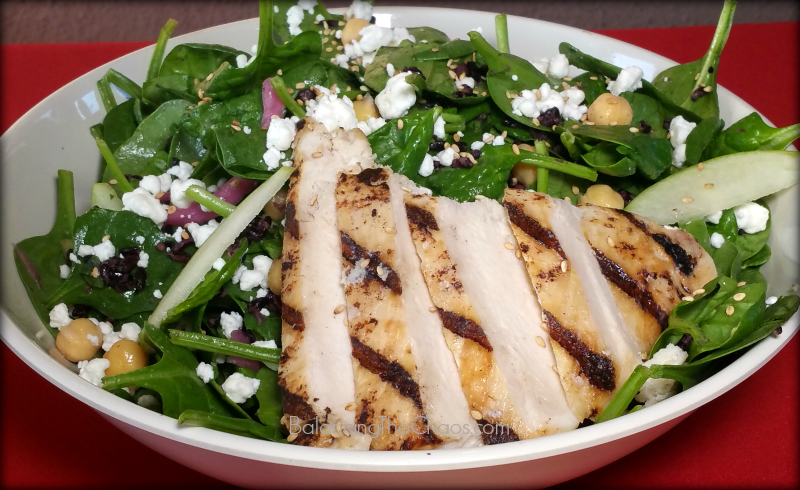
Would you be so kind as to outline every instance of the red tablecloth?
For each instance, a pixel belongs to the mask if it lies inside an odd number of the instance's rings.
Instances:
[[[571,488],[796,488],[800,485],[798,469],[798,374],[800,370],[800,342],[796,337],[777,357],[735,389],[703,407],[670,432],[635,453],[601,469],[561,486]],[[0,483],[1,488],[133,488],[137,487],[218,488],[226,485],[168,460],[120,432],[86,406],[46,382],[2,345],[2,421]],[[754,106],[777,125],[784,126],[798,122],[798,45],[799,23],[734,25],[719,68],[719,82]],[[141,47],[148,43],[108,43],[96,44],[1,45],[2,63],[0,126],[4,132],[18,117],[58,88],[91,69]],[[701,27],[602,31],[607,35],[638,45],[682,63],[701,58],[714,30],[711,26]]]

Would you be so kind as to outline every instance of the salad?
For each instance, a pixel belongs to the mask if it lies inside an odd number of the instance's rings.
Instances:
[[[361,129],[378,163],[436,195],[462,202],[489,199],[501,201],[507,188],[536,191],[575,204],[592,204],[626,211],[689,232],[712,259],[718,276],[686,297],[668,314],[665,327],[651,349],[648,360],[637,367],[601,412],[581,425],[598,423],[641,409],[710,377],[748,347],[779,330],[800,306],[796,293],[766,297],[766,282],[759,270],[769,259],[770,210],[762,198],[798,183],[798,157],[784,149],[800,136],[800,124],[772,129],[756,112],[726,127],[719,114],[715,72],[732,23],[735,2],[727,0],[707,53],[698,61],[671,67],[647,81],[638,67],[615,67],[565,42],[551,58],[529,61],[510,54],[505,16],[498,14],[494,44],[477,29],[456,40],[431,27],[385,28],[372,23],[372,4],[356,0],[344,15],[332,14],[314,0],[287,3],[259,0],[259,41],[251,53],[219,45],[181,44],[166,53],[166,44],[177,23],[170,19],[160,33],[144,83],[140,84],[112,69],[96,83],[107,113],[102,123],[88,129],[103,156],[89,211],[76,215],[71,171],[58,172],[58,215],[51,232],[15,244],[15,263],[33,304],[57,342],[51,354],[92,384],[185,424],[280,442],[295,440],[287,430],[277,372],[281,356],[281,262],[295,136],[309,119],[328,128]],[[570,65],[584,72],[568,77]]]

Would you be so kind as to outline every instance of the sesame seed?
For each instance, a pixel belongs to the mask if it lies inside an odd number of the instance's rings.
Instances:
[[[287,93],[292,94],[294,91],[294,89],[290,87],[288,88],[287,89]]]
[[[108,183],[112,185],[116,185],[117,184],[117,180],[115,179],[110,179]]]
[[[689,197],[684,197],[683,199],[682,197],[682,202],[687,203],[689,203],[693,202],[693,198]]]
[[[386,233],[388,233],[392,234],[396,232],[395,228],[391,227],[386,227],[385,229]]]
[[[609,77],[606,77],[604,81],[605,81],[606,84],[610,83],[610,81],[611,81]]]
[[[295,88],[300,89],[304,88],[306,86],[304,82],[298,82],[295,86]]]
[[[707,189],[712,189],[714,186],[714,184],[712,183],[707,183],[703,186]]]
[[[404,123],[402,119],[398,119],[397,124],[397,126],[398,130],[402,130],[404,126]]]
[[[282,69],[278,69],[277,71],[277,75],[282,76],[283,74]]]
[[[456,79],[457,79],[457,77],[456,73],[452,70],[448,70],[448,73],[451,78]]]
[[[322,153],[318,151],[316,153],[315,151],[312,155],[313,158],[320,158],[322,155]]]
[[[449,142],[445,142],[444,144],[444,148],[446,149],[451,147],[450,143]]]
[[[593,76],[588,77],[591,79],[589,80],[595,80],[595,81],[599,79],[597,78],[599,77]]]
[[[560,265],[562,272],[567,272],[568,268],[568,264],[567,260],[563,260]]]
[[[406,187],[401,187],[401,190],[405,192],[410,193],[412,192],[412,190]]]
[[[702,163],[698,163],[697,167],[698,169],[698,171],[702,171],[704,168],[704,163],[700,162]]]
[[[298,437],[298,433],[291,433],[287,438],[287,442],[291,443],[292,442]]]
[[[616,245],[611,237],[607,237],[607,242],[610,247],[614,247]]]
[[[204,93],[202,89],[198,89],[197,94],[199,99],[203,99],[204,97]]]
[[[361,101],[359,100],[363,100],[363,96],[362,94],[358,94],[356,97],[356,100]]]
[[[272,114],[274,115],[271,115],[271,119],[273,120],[275,119],[279,119],[280,117],[280,116],[276,114]]]
[[[494,135],[491,135],[490,133],[490,135],[483,139],[484,144],[485,143],[488,143],[494,140]]]
[[[519,249],[518,248],[515,252],[515,257],[518,259],[520,259],[522,256],[521,250]]]
[[[309,204],[310,206],[314,206],[314,205],[317,201],[317,195],[315,195],[311,200]]]
[[[699,79],[700,75],[700,73],[697,73],[694,78],[695,81]]]
[[[154,196],[158,199],[162,198],[165,194],[164,192],[160,192],[158,193]]]
[[[362,85],[358,88],[362,91],[367,91],[369,90],[367,86],[363,85]]]
[[[507,136],[507,132],[506,130],[502,131],[501,136],[501,137],[506,138]]]
[[[327,52],[332,52],[333,50],[333,48],[332,47],[328,47],[324,50]]]
[[[741,292],[734,295],[733,298],[734,301],[738,302],[742,300],[746,297],[746,293]]]
[[[513,250],[517,247],[511,243],[509,242],[505,242],[507,243],[504,243],[504,247],[509,250]]]
[[[362,268],[366,268],[369,264],[370,263],[370,259],[368,258],[366,258],[361,261],[360,265]]]
[[[339,304],[334,310],[334,314],[338,314],[343,312],[346,308],[347,307],[343,304]]]
[[[611,121],[609,125],[612,126],[616,126],[618,124],[617,121]]]
[[[520,153],[520,152],[519,148],[517,144],[512,144],[512,151],[515,155],[519,155]]]
[[[571,190],[574,195],[578,195],[580,191],[578,187],[574,185],[571,188]]]
[[[377,266],[376,269],[376,273],[380,276],[382,276],[384,272],[384,270],[381,266]]]
[[[327,37],[323,37],[322,40],[323,43],[327,43],[329,40],[329,38]],[[327,35],[329,34],[329,30],[328,32],[323,31],[323,34]]]
[[[438,52],[439,50],[439,48],[438,47],[434,47],[430,50],[433,52]]]
[[[170,205],[167,210],[168,214],[173,214],[176,212],[177,208],[176,206],[172,205]]]
[[[476,420],[480,420],[483,419],[483,416],[481,412],[476,410],[472,410],[470,413],[472,417]]]
[[[486,96],[487,94],[487,92],[483,91],[482,93],[481,91],[481,96]],[[473,54],[474,56],[474,53]]]
[[[732,316],[735,310],[734,306],[731,305],[726,308],[725,312],[727,316]]]
[[[747,284],[746,281],[742,281],[737,283],[737,287],[742,287],[746,285]]]
[[[635,127],[630,127],[629,130],[632,133],[638,133],[639,131],[639,129]]]
[[[562,80],[568,81],[572,81],[572,77],[566,76],[562,78],[564,79]]]
[[[535,340],[537,344],[541,347],[545,347],[546,344],[545,343],[544,339],[540,336],[536,336]]]
[[[459,142],[460,141],[460,137],[457,133],[453,135],[453,138],[455,142]]]
[[[683,298],[682,296],[682,301],[685,301],[690,302],[694,300],[694,297],[692,296],[684,296]]]
[[[459,153],[460,152],[460,148],[455,144],[453,144],[449,147],[452,148],[455,153]]]
[[[344,48],[343,45],[337,45],[336,48],[337,51],[343,51]]]
[[[209,81],[214,77],[214,73],[213,72],[209,74],[205,79],[205,81]]]
[[[358,407],[357,406],[354,402],[350,402],[345,406],[345,410],[350,411],[356,411],[354,410]]]
[[[564,198],[564,202],[565,201],[571,204],[572,200],[571,202],[571,197],[569,196],[565,196]]]
[[[703,288],[701,288],[694,291],[693,295],[699,295],[705,293],[705,289]]]
[[[551,366],[551,367],[553,371],[557,374],[560,374],[556,366],[554,365]]]
[[[349,322],[347,317],[346,314],[343,318],[343,324],[347,327],[349,327]]]
[[[476,194],[474,197],[475,201],[476,200],[486,199],[484,198],[486,197],[480,194]]]
[[[708,93],[712,92],[713,88],[712,86],[707,86],[703,88],[703,89],[704,92]]]
[[[232,124],[229,126],[236,131],[241,131],[242,129],[242,128],[236,125]]]
[[[540,88],[535,90],[536,99],[539,100],[540,100],[542,96]]]
[[[429,308],[429,312],[434,313],[438,312],[437,311],[436,307],[434,306],[433,306]]]
[[[94,267],[91,273],[91,275],[93,278],[97,278],[99,276],[99,272],[97,267]]]
[[[588,120],[584,122],[586,125],[593,126],[597,123],[590,121],[588,121]]]
[[[572,125],[572,129],[578,129],[579,127],[579,125]]]
[[[181,237],[184,239],[189,239],[190,235],[185,231],[182,231],[181,233]]]
[[[534,118],[533,117],[532,122],[535,126],[540,126],[540,122],[538,118]]]
[[[110,239],[110,235],[106,235],[102,237],[102,242],[108,241]]]

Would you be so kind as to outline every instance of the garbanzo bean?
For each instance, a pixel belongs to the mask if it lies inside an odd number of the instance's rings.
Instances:
[[[108,376],[129,372],[147,366],[147,357],[140,345],[132,340],[126,339],[121,339],[112,345],[102,358],[109,360],[110,364],[105,373]]]
[[[87,318],[79,318],[72,321],[61,329],[56,338],[56,348],[64,357],[70,361],[75,362],[91,359],[103,343],[103,334],[99,327]]]
[[[267,284],[270,290],[275,294],[279,296],[281,295],[282,283],[282,258],[280,257],[274,260],[268,272],[267,280]]]
[[[381,117],[379,111],[373,100],[371,98],[367,99],[357,100],[353,101],[353,106],[357,120],[362,122],[367,120],[370,117],[377,118]]]
[[[597,98],[589,107],[587,115],[588,121],[592,122],[597,125],[612,125],[613,122],[617,125],[629,125],[632,120],[632,109],[629,102],[622,97],[615,96],[609,93],[604,93]]]
[[[286,202],[288,193],[284,188],[276,193],[264,207],[264,212],[274,221],[280,222],[285,216]]]
[[[360,41],[361,37],[360,31],[370,23],[367,20],[359,18],[351,18],[347,22],[342,30],[341,41],[343,45],[349,44],[353,41]]]
[[[597,185],[593,185],[588,188],[585,194],[579,197],[578,204],[593,204],[599,206],[617,209],[624,209],[624,201],[621,195],[615,191],[610,186],[599,184]]]
[[[512,168],[511,176],[516,179],[517,183],[521,184],[526,188],[536,181],[537,171],[536,167],[532,165],[522,163],[518,163]]]

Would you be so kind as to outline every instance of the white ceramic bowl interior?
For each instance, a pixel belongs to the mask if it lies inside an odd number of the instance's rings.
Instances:
[[[55,174],[60,167],[74,171],[78,213],[88,209],[91,185],[97,174],[99,155],[87,129],[105,116],[94,82],[112,67],[141,83],[152,53],[152,46],[115,60],[73,81],[34,107],[0,138],[4,176],[2,183],[2,243],[0,247],[2,306],[0,321],[2,339],[26,363],[59,388],[90,405],[125,432],[163,454],[203,473],[246,487],[309,485],[319,483],[329,487],[380,486],[426,487],[523,486],[534,489],[568,480],[611,462],[643,446],[679,422],[693,410],[729,390],[771,359],[798,331],[798,314],[784,327],[782,336],[766,338],[722,371],[696,387],[649,408],[609,422],[535,440],[471,449],[388,453],[374,452],[354,454],[349,451],[300,447],[241,437],[202,428],[179,427],[175,420],[134,405],[85,382],[46,354],[55,342],[39,320],[16,273],[12,256],[12,243],[47,232],[56,213]],[[511,51],[528,59],[553,56],[562,40],[602,59],[621,66],[638,65],[648,79],[674,62],[629,44],[586,31],[532,19],[508,17]],[[798,195],[796,186],[769,199],[773,211],[772,258],[763,270],[770,282],[770,294],[781,294],[797,281]],[[466,38],[467,30],[481,26],[486,39],[494,40],[494,14],[474,11],[394,7],[376,9],[377,24],[388,26],[430,25],[444,31],[452,38]],[[167,49],[182,42],[207,42],[233,46],[249,52],[258,35],[257,18],[191,33],[171,40]],[[718,89],[723,120],[736,121],[755,109],[723,88]],[[14,203],[26,203],[24,216]],[[305,467],[298,479],[298,467]]]

